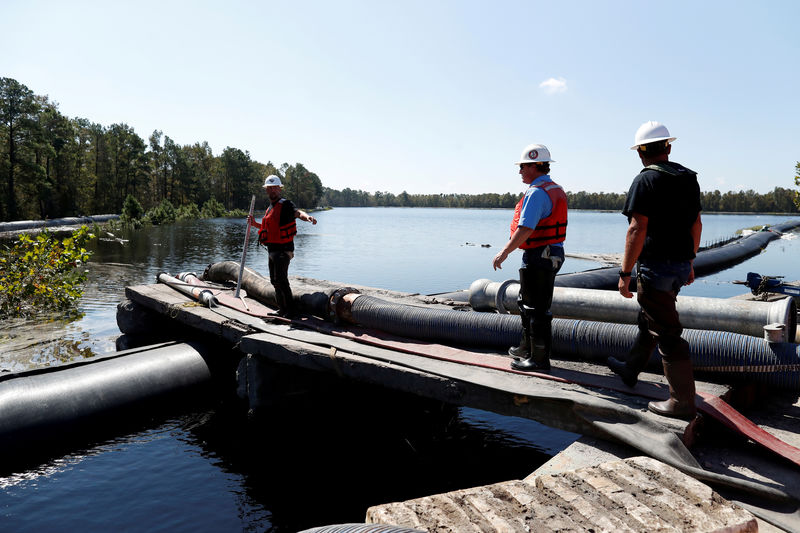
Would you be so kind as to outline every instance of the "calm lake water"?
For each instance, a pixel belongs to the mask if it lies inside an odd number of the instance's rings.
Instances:
[[[380,390],[322,382],[313,384],[263,418],[248,421],[240,406],[210,398],[207,404],[155,414],[139,420],[35,464],[21,464],[0,476],[0,528],[4,531],[260,531],[289,532],[318,525],[362,521],[367,506],[525,476],[577,437],[529,421],[468,409],[453,409]],[[298,221],[297,251],[289,272],[293,275],[427,294],[466,289],[477,278],[500,280],[516,277],[520,253],[512,254],[501,271],[492,271],[491,260],[508,237],[511,210],[342,208],[315,214],[319,222],[315,227]],[[118,237],[128,240],[124,244],[108,236],[94,243],[89,282],[81,304],[82,318],[72,322],[6,323],[0,342],[0,371],[15,371],[114,351],[118,331],[114,317],[126,285],[152,283],[159,272],[203,271],[207,263],[240,259],[244,233],[244,220],[216,219],[157,227]],[[727,297],[747,292],[732,281],[744,279],[748,271],[800,280],[800,242],[794,234],[772,242],[764,253],[728,270],[696,281],[683,295]],[[622,253],[626,221],[620,213],[570,212],[567,253]],[[733,235],[736,230],[798,218],[768,215],[704,215],[703,242],[713,242]],[[251,242],[247,264],[266,273],[266,253]],[[598,268],[600,263],[568,257],[562,273]],[[48,340],[29,347],[34,330]]]

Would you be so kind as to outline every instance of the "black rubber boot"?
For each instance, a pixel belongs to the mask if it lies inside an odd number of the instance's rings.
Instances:
[[[530,327],[531,329],[530,353],[528,357],[524,359],[514,359],[511,363],[511,367],[516,370],[526,371],[549,372],[551,368],[550,363],[550,356],[552,344],[552,331],[551,326],[552,318],[552,314],[548,312],[544,316],[532,319]]]
[[[511,347],[508,351],[509,355],[516,358],[526,359],[531,356],[530,337],[530,327],[532,312],[534,310],[527,308],[518,298],[518,306],[520,313],[522,324],[522,338],[519,346]]]
[[[529,357],[530,353],[530,337],[529,333],[525,330],[523,330],[522,338],[520,344],[516,346],[509,348],[508,352],[512,357],[519,358],[525,358]]]
[[[607,360],[607,366],[616,374],[620,376],[624,384],[632,388],[638,383],[638,373],[633,371],[628,367],[626,362],[619,360],[610,355]]]
[[[521,371],[540,372],[549,372],[551,369],[550,362],[548,357],[539,357],[537,362],[537,357],[532,357],[525,359],[516,359],[512,360],[511,365],[513,369]]]
[[[280,316],[285,312],[286,307],[286,303],[284,294],[279,285],[273,284],[275,296],[276,303],[278,310],[276,314]]]
[[[638,375],[646,368],[656,344],[654,337],[646,330],[640,328],[637,338],[633,346],[626,356],[625,362],[612,356],[607,359],[607,366],[615,373],[620,376],[624,384],[632,388],[638,383]]]

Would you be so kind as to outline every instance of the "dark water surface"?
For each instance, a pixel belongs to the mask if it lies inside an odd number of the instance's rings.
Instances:
[[[292,397],[275,397],[275,406],[255,419],[248,419],[241,404],[211,396],[195,406],[143,413],[122,427],[101,428],[84,443],[64,443],[63,452],[29,462],[5,458],[6,470],[0,474],[0,531],[292,531],[323,524],[362,521],[367,506],[525,476],[577,437],[572,434],[550,429],[533,422],[470,409],[458,409],[374,388],[342,384],[312,376],[299,381]],[[477,278],[499,280],[516,277],[520,254],[512,254],[501,271],[491,270],[491,260],[508,237],[509,210],[354,208],[319,212],[317,226],[298,222],[297,253],[289,274],[426,294],[465,289]],[[15,323],[6,326],[0,339],[0,369],[7,371],[55,364],[115,350],[116,304],[123,300],[125,285],[152,283],[159,272],[202,271],[209,262],[240,259],[244,220],[219,219],[181,223],[118,236],[124,243],[107,236],[95,243],[87,289],[80,307],[85,316],[73,322]],[[772,242],[764,253],[728,270],[699,280],[682,292],[686,295],[728,297],[747,291],[731,281],[744,279],[748,271],[799,279],[797,234]],[[617,213],[571,212],[566,250],[573,253],[621,253],[627,221]],[[737,229],[782,222],[796,217],[761,215],[704,215],[703,242],[713,242],[732,235]],[[251,243],[247,264],[266,273],[266,253]],[[564,273],[602,266],[590,260],[567,258]]]

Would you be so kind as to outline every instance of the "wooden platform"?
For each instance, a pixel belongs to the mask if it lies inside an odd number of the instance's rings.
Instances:
[[[552,415],[555,404],[583,403],[588,398],[607,404],[621,419],[644,420],[646,424],[681,437],[687,426],[687,422],[658,416],[647,411],[648,396],[665,398],[668,394],[663,375],[645,374],[635,390],[639,395],[631,395],[617,377],[604,367],[579,361],[554,361],[550,376],[537,377],[527,374],[459,364],[368,345],[318,332],[303,326],[307,319],[288,324],[278,322],[270,323],[230,309],[210,310],[164,284],[129,286],[125,295],[134,302],[183,324],[238,345],[242,352],[277,363],[326,372],[459,405],[472,407],[507,415],[534,419],[547,425],[582,434],[596,434],[597,429],[587,426],[581,414],[564,421]],[[698,382],[698,390],[720,395],[728,391],[727,386]],[[505,354],[478,354],[492,356],[505,366],[511,361]],[[575,381],[591,383],[592,387],[577,385]]]
[[[249,399],[258,402],[258,375],[277,365],[288,365],[373,384],[458,405],[532,419],[549,426],[628,448],[623,457],[646,454],[662,462],[656,464],[641,460],[610,467],[626,474],[605,474],[609,467],[580,465],[585,479],[555,471],[530,479],[424,498],[405,505],[372,508],[368,517],[377,521],[406,513],[406,526],[415,523],[408,509],[416,509],[417,520],[430,520],[431,531],[471,531],[456,525],[448,526],[439,514],[452,509],[450,520],[465,516],[490,528],[481,531],[539,531],[540,520],[568,507],[566,500],[579,507],[568,511],[577,529],[562,530],[618,531],[595,514],[598,505],[612,506],[616,513],[649,516],[665,522],[665,531],[713,531],[717,530],[750,531],[749,518],[713,493],[704,485],[670,468],[665,478],[676,484],[698,483],[706,489],[702,500],[689,500],[682,491],[679,505],[699,507],[706,514],[735,517],[726,527],[702,529],[719,521],[717,517],[706,522],[692,518],[699,528],[681,527],[683,517],[655,512],[648,502],[668,507],[664,502],[675,489],[657,483],[662,474],[650,476],[646,491],[635,487],[635,483],[622,483],[618,478],[673,465],[687,472],[694,468],[744,481],[755,480],[800,496],[800,468],[744,442],[730,438],[695,448],[696,458],[685,447],[701,419],[692,424],[651,414],[645,406],[651,397],[667,397],[664,376],[644,373],[635,389],[628,389],[606,367],[582,361],[554,359],[552,373],[540,376],[509,371],[505,354],[456,350],[443,359],[419,355],[432,347],[428,343],[406,339],[405,348],[388,338],[382,343],[363,343],[372,333],[349,327],[335,326],[307,316],[292,322],[263,320],[228,308],[208,309],[167,286],[158,284],[127,287],[126,296],[134,303],[195,331],[205,332],[238,347],[242,354]],[[773,413],[753,412],[762,427],[797,447],[800,443],[797,421],[800,408],[796,397],[778,400]],[[727,386],[697,381],[699,391],[719,396],[729,391]],[[632,518],[616,518],[632,531],[651,531],[638,527]],[[493,364],[483,367],[469,363],[477,356]],[[457,500],[468,507],[457,512],[448,500]],[[607,476],[612,476],[619,488],[603,493],[610,485]],[[412,305],[426,305],[424,299],[411,295]],[[540,492],[551,494],[543,502],[533,497]],[[701,433],[720,431],[718,426],[708,425]],[[405,300],[401,294],[385,295],[398,302]],[[596,520],[590,529],[582,528]]]

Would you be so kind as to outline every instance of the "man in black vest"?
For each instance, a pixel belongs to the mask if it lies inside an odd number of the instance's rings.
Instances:
[[[294,254],[294,246],[293,239],[296,232],[295,218],[316,224],[317,220],[303,211],[296,208],[291,201],[282,197],[282,183],[278,175],[269,175],[262,186],[266,189],[270,202],[260,223],[249,217],[249,222],[259,230],[259,242],[267,247],[270,281],[274,288],[279,317],[294,318],[295,314],[293,298],[288,277],[288,270],[290,262]]]
[[[639,332],[635,343],[624,362],[612,357],[608,359],[608,367],[620,376],[627,385],[633,387],[657,344],[662,358],[663,370],[670,387],[670,397],[667,401],[649,403],[648,408],[657,414],[678,418],[692,418],[696,415],[694,378],[688,343],[681,338],[682,328],[676,308],[676,298],[682,286],[694,281],[693,261],[698,250],[702,228],[700,192],[695,172],[669,160],[671,144],[675,139],[661,123],[650,121],[641,126],[635,136],[635,149],[645,167],[632,183],[622,212],[629,220],[618,288],[623,297],[631,298],[630,283],[634,263],[637,268],[637,299],[641,307],[638,319]]]

